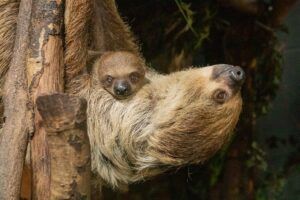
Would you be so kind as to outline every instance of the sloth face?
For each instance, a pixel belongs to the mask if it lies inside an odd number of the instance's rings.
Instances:
[[[109,73],[109,72],[101,76],[101,82],[104,89],[105,89],[116,98],[119,99],[123,99],[127,98],[137,91],[138,91],[141,86],[143,85],[144,79],[144,74],[141,72],[137,70],[132,70],[134,71],[126,72],[123,74],[117,73],[119,74]]]
[[[245,79],[245,74],[241,67],[228,65],[220,64],[222,65],[217,65],[213,67],[212,73],[211,75],[211,79],[216,82],[217,87],[215,88],[211,97],[214,101],[220,104],[222,104],[228,102],[230,98],[240,91],[242,85]]]
[[[174,103],[165,104],[159,110],[163,113],[163,117],[159,118],[156,125],[159,129],[156,133],[150,136],[150,148],[151,156],[158,160],[162,163],[172,165],[170,166],[203,162],[213,155],[227,142],[235,127],[239,117],[242,107],[242,102],[240,90],[245,78],[245,72],[239,67],[221,64],[203,68],[193,69],[176,73],[171,79],[175,79],[180,82],[172,89],[167,90],[171,93],[165,96],[173,96],[166,101]]]
[[[216,108],[225,106],[229,103],[233,105],[236,98],[236,101],[240,101],[239,93],[242,85],[245,79],[245,74],[241,67],[222,64],[218,64],[220,65],[215,65],[210,67],[206,67],[199,70],[199,74],[195,75],[202,78],[198,78],[202,85],[205,85],[205,87],[200,87],[198,93],[203,95],[201,97],[204,103],[213,105]]]
[[[119,99],[125,99],[127,98],[139,90],[144,83],[145,79],[145,66],[143,61],[139,57],[129,52],[125,52],[120,51],[116,52],[109,52],[103,55],[96,63],[97,72],[97,77],[103,88],[106,90],[116,98]]]

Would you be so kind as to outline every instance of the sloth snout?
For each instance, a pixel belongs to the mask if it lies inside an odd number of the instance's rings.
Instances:
[[[245,73],[241,67],[235,66],[231,68],[230,67],[229,74],[230,78],[238,84],[242,84],[244,82],[245,78]]]
[[[246,76],[244,71],[241,67],[224,64],[218,64],[220,65],[216,65],[213,70],[212,77],[214,79],[220,80],[221,79],[226,80],[227,83],[231,86],[240,86],[242,85],[244,81]]]
[[[131,87],[130,86],[126,81],[119,81],[121,82],[117,82],[114,87],[114,93],[119,96],[124,96],[129,95],[131,91]]]

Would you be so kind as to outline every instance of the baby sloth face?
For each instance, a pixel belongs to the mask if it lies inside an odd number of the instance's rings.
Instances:
[[[145,79],[145,65],[143,60],[134,54],[129,52],[123,51],[117,51],[115,52],[108,52],[101,56],[100,60],[97,60],[94,66],[96,69],[97,74],[97,78],[104,89],[106,90],[116,98],[119,99],[125,99],[132,95],[140,89],[144,83]]]

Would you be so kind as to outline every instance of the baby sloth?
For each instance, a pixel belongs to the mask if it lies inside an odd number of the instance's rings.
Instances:
[[[125,99],[131,96],[135,93],[144,85],[145,79],[145,65],[144,60],[134,54],[130,52],[124,51],[116,51],[114,52],[107,52],[102,55],[95,63],[93,68],[94,68],[96,75],[95,77],[97,78],[102,87],[118,100]]]

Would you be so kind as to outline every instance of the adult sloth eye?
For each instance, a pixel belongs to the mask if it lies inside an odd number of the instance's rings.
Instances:
[[[136,72],[134,72],[129,75],[130,81],[134,83],[138,82],[140,78],[140,74]]]
[[[226,91],[222,90],[218,90],[214,93],[214,97],[213,97],[215,101],[219,103],[224,103],[227,99],[228,97],[228,93]]]

